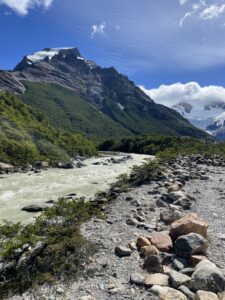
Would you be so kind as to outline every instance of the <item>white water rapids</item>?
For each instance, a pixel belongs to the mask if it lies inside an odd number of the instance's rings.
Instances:
[[[46,201],[49,200],[57,200],[57,199],[71,193],[76,193],[78,197],[83,196],[90,198],[94,196],[97,192],[106,190],[111,183],[115,181],[118,175],[130,172],[132,166],[141,164],[150,156],[144,155],[132,154],[132,158],[123,163],[117,164],[111,163],[107,165],[94,165],[93,163],[100,161],[104,161],[108,158],[114,156],[106,156],[98,158],[93,158],[85,160],[84,162],[86,166],[79,169],[49,169],[40,173],[36,174],[32,172],[26,173],[21,173],[6,175],[2,175],[0,181],[0,222],[5,219],[15,222],[20,221],[24,223],[30,222],[36,214],[28,213],[20,210],[22,207],[33,204],[45,207],[47,206]],[[116,156],[117,159],[122,156]]]

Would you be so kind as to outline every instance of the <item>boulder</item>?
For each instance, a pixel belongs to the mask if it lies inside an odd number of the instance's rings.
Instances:
[[[148,238],[141,236],[139,236],[137,240],[137,246],[141,248],[145,246],[150,246],[151,244]]]
[[[151,290],[155,295],[159,297],[159,299],[166,300],[187,300],[187,298],[184,294],[179,291],[176,290],[172,288],[159,286],[160,285],[154,285],[151,289]]]
[[[217,293],[225,291],[225,279],[222,273],[216,266],[216,265],[211,262],[207,260],[202,260],[195,268],[195,270],[191,278],[190,284],[190,288],[194,291],[202,290]]]
[[[168,286],[169,282],[169,276],[164,274],[158,273],[154,273],[156,274],[150,274],[145,277],[144,281],[144,285],[149,288],[150,287],[154,285],[164,286]]]
[[[195,300],[219,300],[218,296],[214,293],[211,292],[201,291],[200,290],[196,293]]]
[[[124,257],[129,256],[131,255],[132,251],[130,248],[123,246],[117,246],[115,249],[115,253],[120,257]]]
[[[165,252],[169,252],[173,249],[173,245],[170,235],[165,232],[157,232],[153,234],[150,240],[152,245],[153,245],[160,251]]]
[[[170,282],[173,288],[177,289],[180,287],[178,286],[184,285],[188,285],[189,281],[190,283],[191,277],[188,276],[180,273],[174,270],[172,270],[169,275]]]
[[[153,245],[149,245],[151,246],[145,246],[141,248],[141,252],[144,256],[145,257],[153,255],[159,255],[159,250]]]
[[[208,241],[202,236],[198,234],[194,233],[189,233],[189,234],[178,237],[175,243],[174,247],[176,254],[177,255],[181,257],[187,257],[193,254],[205,254],[208,246]]]
[[[13,165],[0,162],[0,171],[9,171],[14,169],[14,166]]]
[[[171,224],[171,226],[170,235],[175,239],[179,236],[188,234],[193,232],[201,235],[204,237],[207,237],[207,234],[208,224],[201,218],[195,213],[188,213],[188,214]]]
[[[43,211],[43,208],[37,205],[29,205],[24,207],[20,210],[24,211],[34,213]]]

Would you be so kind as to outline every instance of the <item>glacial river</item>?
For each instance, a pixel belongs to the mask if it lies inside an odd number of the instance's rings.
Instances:
[[[67,170],[63,169],[49,169],[40,173],[36,174],[32,172],[28,173],[22,173],[6,175],[1,175],[0,184],[0,222],[5,219],[15,222],[20,221],[24,223],[31,222],[33,218],[36,214],[28,213],[20,210],[26,205],[35,204],[43,207],[47,206],[46,201],[51,200],[56,200],[61,197],[71,193],[76,193],[78,197],[83,196],[90,198],[94,196],[97,192],[106,190],[111,183],[115,181],[118,175],[130,172],[132,166],[142,164],[149,156],[144,155],[132,154],[132,158],[123,163],[118,164],[110,163],[106,165],[101,164],[97,165],[93,163],[100,162],[105,162],[109,157],[115,157],[111,155],[98,158],[93,158],[85,160],[84,162],[86,166],[79,169],[71,169]],[[118,158],[122,156],[114,156]]]

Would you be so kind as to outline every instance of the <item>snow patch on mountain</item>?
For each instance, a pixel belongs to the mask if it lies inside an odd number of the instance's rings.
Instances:
[[[58,55],[61,50],[65,50],[74,49],[72,48],[52,48],[50,49],[36,52],[31,55],[26,56],[27,59],[32,63],[36,63],[40,62],[44,60],[48,57],[51,60],[54,56]]]

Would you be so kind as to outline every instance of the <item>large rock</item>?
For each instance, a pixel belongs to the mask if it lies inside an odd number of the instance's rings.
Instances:
[[[181,292],[171,288],[167,287],[163,287],[158,285],[154,285],[151,289],[151,290],[155,295],[159,297],[159,299],[166,300],[187,300],[187,297],[182,293]]]
[[[198,291],[196,294],[195,300],[219,300],[218,296],[215,293],[203,291]]]
[[[40,212],[43,211],[43,208],[37,205],[29,205],[24,207],[20,210],[32,213]]]
[[[195,270],[191,278],[190,284],[190,288],[194,291],[202,290],[216,293],[225,291],[225,279],[222,273],[216,266],[216,265],[209,261],[205,260],[202,260],[195,268]]]
[[[173,288],[177,289],[182,285],[188,285],[189,281],[190,283],[191,277],[188,276],[173,270],[169,273],[169,276],[170,282]]]
[[[198,234],[194,233],[189,233],[189,234],[178,237],[175,243],[174,248],[177,255],[181,257],[187,257],[193,254],[205,254],[208,246],[208,241],[202,236]]]
[[[173,248],[173,244],[170,236],[165,232],[157,232],[153,234],[150,241],[151,241],[151,244],[155,246],[159,251],[166,252],[170,252]]]
[[[201,235],[204,237],[207,237],[207,234],[208,224],[201,218],[195,213],[188,213],[188,214],[171,224],[171,227],[170,234],[173,238],[177,238],[179,236],[188,234],[193,232]]]
[[[14,166],[13,165],[0,162],[0,171],[9,171],[14,169]]]
[[[158,273],[154,273],[156,274],[150,274],[146,276],[144,280],[144,284],[146,287],[150,287],[154,285],[164,286],[168,286],[169,284],[169,276],[164,274]]]
[[[195,294],[187,287],[183,285],[182,285],[179,287],[179,291],[183,293],[189,300],[195,300]]]

